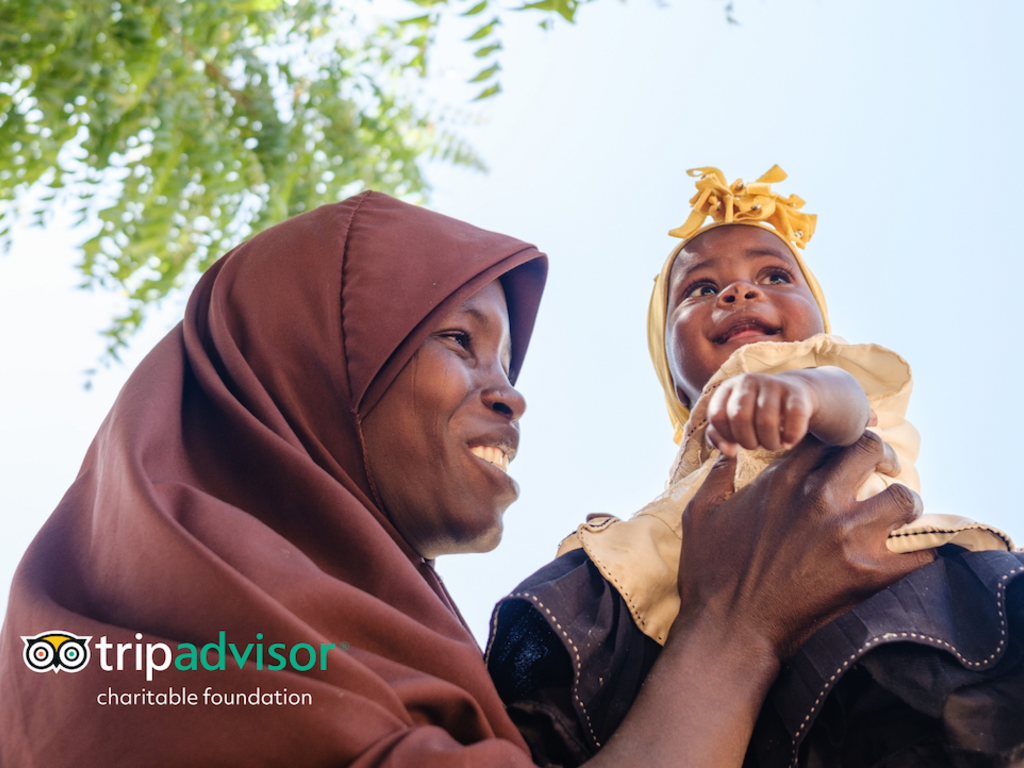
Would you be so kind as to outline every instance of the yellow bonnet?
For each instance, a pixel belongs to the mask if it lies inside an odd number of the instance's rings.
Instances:
[[[667,291],[670,271],[677,255],[691,239],[706,231],[721,226],[739,224],[760,227],[779,236],[790,248],[821,311],[825,332],[831,332],[824,296],[819,284],[806,265],[797,248],[803,249],[813,234],[817,215],[800,212],[805,202],[795,194],[786,198],[771,190],[771,184],[783,181],[788,176],[777,164],[753,183],[745,184],[740,178],[729,185],[720,169],[710,167],[691,169],[688,174],[696,179],[697,192],[690,201],[692,211],[683,225],[668,232],[673,236],[682,238],[682,242],[672,250],[655,282],[648,313],[648,341],[650,354],[659,380],[663,388],[670,417],[674,427],[676,444],[681,442],[684,426],[689,416],[689,409],[677,397],[665,349],[665,331],[667,311]],[[709,215],[713,221],[703,225]]]

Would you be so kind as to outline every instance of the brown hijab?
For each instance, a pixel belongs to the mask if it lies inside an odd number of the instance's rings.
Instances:
[[[190,300],[185,319],[147,356],[125,385],[84,460],[79,476],[28,550],[16,574],[0,643],[0,766],[396,766],[525,766],[533,764],[487,675],[478,647],[432,571],[402,539],[374,499],[364,465],[360,423],[444,313],[499,276],[508,298],[513,346],[513,379],[524,357],[546,273],[547,258],[526,244],[370,191],[277,225],[233,250],[204,274]],[[27,668],[23,637],[54,631],[107,639],[109,672],[102,669],[96,649],[85,669],[42,674]],[[174,663],[145,680],[146,644],[165,643],[177,658],[179,643],[217,643],[221,633],[244,654],[246,645],[263,643],[263,670],[227,655],[224,670],[179,670]],[[270,644],[338,645],[308,671],[268,670]],[[306,704],[203,703],[206,692],[310,694]],[[198,695],[197,704],[150,704],[146,696],[183,690]],[[111,694],[141,693],[131,705],[110,702]],[[130,644],[117,671],[117,643]],[[140,645],[144,671],[136,671],[136,645]]]

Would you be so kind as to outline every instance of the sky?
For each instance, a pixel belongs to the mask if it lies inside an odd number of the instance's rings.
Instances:
[[[805,255],[826,293],[833,330],[851,342],[877,342],[902,354],[914,369],[915,389],[908,415],[924,440],[918,462],[926,511],[959,514],[996,525],[1024,544],[1013,451],[1024,430],[1018,392],[1022,370],[1012,351],[1023,318],[1024,250],[1018,240],[1024,157],[1021,139],[1024,5],[1010,0],[972,2],[849,0],[735,0],[736,25],[728,23],[718,0],[597,0],[579,9],[578,23],[541,31],[533,14],[504,14],[501,96],[466,108],[474,118],[462,130],[491,167],[487,175],[432,164],[430,208],[534,243],[552,259],[548,286],[519,385],[528,403],[519,455],[509,469],[522,487],[521,499],[506,512],[504,541],[493,553],[442,557],[437,567],[481,643],[495,602],[553,556],[558,542],[592,511],[629,516],[662,490],[676,446],[646,349],[645,315],[653,277],[676,241],[666,234],[685,220],[693,187],[686,168],[715,165],[734,178],[754,179],[777,163],[791,175],[776,190],[801,196],[819,224]],[[119,305],[117,297],[76,289],[77,234],[59,214],[45,231],[18,228],[11,253],[0,258],[0,610],[20,556],[74,478],[88,445],[130,371],[181,316],[186,296],[169,297],[134,341],[122,364],[99,370],[86,392],[83,371],[95,366],[104,345],[98,335]],[[467,28],[453,22],[440,30],[429,93],[462,107],[472,92],[462,82],[475,72]]]

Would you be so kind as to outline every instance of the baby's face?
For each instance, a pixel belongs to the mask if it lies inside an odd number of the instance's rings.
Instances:
[[[715,228],[696,237],[678,255],[670,272],[665,340],[669,363],[678,396],[682,402],[692,405],[707,382],[735,349],[747,344],[763,341],[800,341],[823,331],[822,315],[792,252],[779,237],[759,227],[736,225]]]

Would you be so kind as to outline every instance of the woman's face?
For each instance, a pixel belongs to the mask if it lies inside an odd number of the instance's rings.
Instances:
[[[494,280],[438,321],[425,341],[362,423],[368,469],[389,517],[406,541],[423,557],[434,558],[441,554],[490,551],[501,541],[503,511],[518,497],[518,486],[505,470],[517,451],[519,436],[518,420],[525,410],[525,400],[511,385],[507,374],[511,351],[508,311],[501,283]]]

